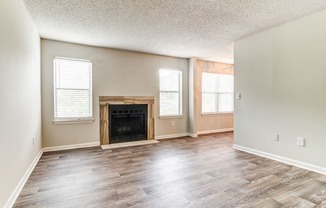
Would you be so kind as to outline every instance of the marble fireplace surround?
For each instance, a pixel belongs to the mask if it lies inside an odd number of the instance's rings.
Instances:
[[[142,104],[147,104],[148,113],[147,114],[147,140],[151,140],[154,139],[154,97],[152,96],[100,96],[99,98],[100,110],[100,141],[101,145],[104,145],[109,144],[109,119],[108,115],[109,111],[109,105],[113,105]]]

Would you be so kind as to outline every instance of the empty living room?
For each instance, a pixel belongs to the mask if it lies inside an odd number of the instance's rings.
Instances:
[[[150,208],[281,207],[326,207],[326,5],[326,1],[317,0],[132,0],[0,0],[0,207],[73,208],[87,207]]]

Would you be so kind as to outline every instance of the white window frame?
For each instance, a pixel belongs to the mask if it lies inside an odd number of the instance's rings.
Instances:
[[[178,72],[179,90],[180,91],[171,91],[163,90],[159,89],[159,117],[163,119],[166,118],[176,118],[181,117],[183,116],[182,111],[182,99],[183,95],[182,90],[182,70],[178,69],[170,68],[163,68],[159,69],[159,74],[161,70],[165,70],[176,71]],[[177,93],[179,94],[179,98],[178,102],[179,104],[178,106],[179,110],[178,114],[167,114],[169,115],[163,114],[162,116],[161,111],[161,104],[160,106],[161,100],[161,93]],[[161,78],[159,81],[161,82]],[[160,84],[159,87],[160,89]],[[160,79],[160,76],[159,77]]]
[[[54,57],[53,62],[53,80],[54,100],[54,118],[53,123],[56,124],[67,124],[86,123],[90,123],[94,121],[93,116],[93,103],[92,82],[92,62],[91,60],[81,59],[62,57]],[[81,89],[67,88],[63,89],[59,87],[56,86],[56,77],[57,79],[56,72],[57,74],[56,62],[62,60],[64,60],[82,62],[88,62],[90,65],[90,69],[89,80],[90,84],[88,89]],[[57,91],[58,89],[63,90],[88,90],[90,95],[89,98],[89,103],[90,115],[86,117],[58,117],[56,116],[57,106]]]
[[[216,106],[216,111],[210,112],[204,112],[203,109],[203,105],[201,110],[202,111],[202,115],[207,115],[222,114],[226,114],[230,113],[233,114],[234,112],[234,92],[218,92],[218,89],[215,89],[215,92],[204,92],[203,85],[203,75],[204,73],[209,74],[213,74],[211,75],[215,76],[221,73],[202,72],[202,98],[201,102],[203,103],[203,94],[214,94],[215,96],[215,104],[218,105],[218,95],[223,94],[231,94],[233,99],[233,110],[231,111],[220,111],[218,110],[218,106]],[[224,74],[227,75],[233,76],[233,80],[234,79],[234,75],[232,74]],[[216,82],[218,82],[217,78],[215,81]]]

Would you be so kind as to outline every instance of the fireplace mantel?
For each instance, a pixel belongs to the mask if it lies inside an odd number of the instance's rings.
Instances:
[[[154,97],[152,96],[100,96],[99,98],[100,110],[100,141],[101,145],[109,144],[109,120],[108,116],[109,109],[109,105],[138,104],[146,104],[148,105],[147,122],[147,140],[154,139]]]

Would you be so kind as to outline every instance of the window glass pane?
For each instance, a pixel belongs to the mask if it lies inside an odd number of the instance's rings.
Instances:
[[[179,91],[180,86],[179,82],[181,74],[181,71],[175,70],[171,70],[161,69],[159,70],[160,78],[160,91]]]
[[[216,93],[202,93],[202,112],[206,113],[213,112],[217,112],[216,95]]]
[[[91,114],[90,103],[90,92],[87,90],[57,90],[56,95],[56,107],[57,105],[56,112],[57,118],[76,118],[87,117],[91,117],[90,112]]]
[[[179,99],[180,101],[179,93],[177,92],[161,92],[160,95],[160,115],[176,115],[180,114],[179,107]]]
[[[218,74],[216,77],[218,79],[216,80],[217,86],[217,92],[232,92],[233,94],[233,75]]]
[[[205,92],[216,92],[217,87],[216,86],[216,75],[211,73],[202,73],[202,91]]]
[[[233,94],[218,94],[218,112],[232,112],[234,110],[233,105],[234,105],[233,100]]]
[[[234,107],[233,100],[233,96],[234,88],[233,84],[234,82],[234,75],[224,74],[209,73],[203,72],[202,75],[202,113],[217,112],[232,112]]]
[[[182,76],[182,72],[179,70],[165,69],[161,69],[159,70],[160,82],[160,115],[180,115],[181,113],[181,99],[182,95],[181,88]]]

